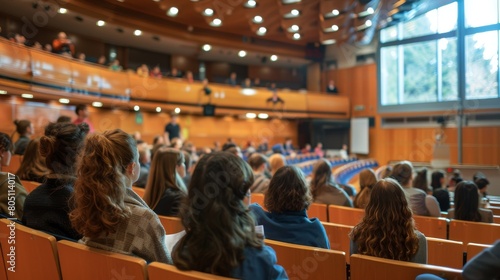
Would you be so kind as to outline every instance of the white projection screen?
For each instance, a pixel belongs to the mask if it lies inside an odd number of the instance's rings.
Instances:
[[[352,118],[351,123],[350,132],[351,130],[350,139],[350,153],[363,154],[369,154],[369,118]]]

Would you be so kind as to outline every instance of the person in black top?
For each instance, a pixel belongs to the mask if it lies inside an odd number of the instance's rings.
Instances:
[[[273,106],[274,105],[278,103],[281,103],[282,105],[284,104],[284,100],[279,97],[277,93],[277,91],[273,91],[273,95],[266,100],[266,103],[272,102]]]
[[[175,138],[181,138],[180,135],[180,126],[177,122],[178,118],[178,114],[172,114],[171,116],[171,120],[165,127],[165,131],[164,136],[166,145],[168,146],[170,145],[170,141]]]
[[[326,90],[328,94],[329,93],[336,94],[338,93],[338,89],[335,85],[335,84],[334,80],[330,80]]]
[[[30,140],[30,136],[34,134],[34,129],[32,123],[28,120],[15,120],[14,123],[16,127],[16,132],[20,135],[19,139],[15,142],[14,147],[14,154],[19,155],[24,155],[26,149]]]

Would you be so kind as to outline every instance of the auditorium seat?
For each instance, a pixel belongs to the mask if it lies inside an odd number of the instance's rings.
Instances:
[[[145,189],[143,188],[141,188],[133,186],[132,189],[139,197],[143,198],[145,193]]]
[[[462,242],[443,239],[438,238],[426,237],[428,246],[427,250],[428,260],[428,264],[441,266],[454,268],[458,269],[462,269],[464,256],[463,244]]]
[[[20,155],[12,155],[11,160],[9,166],[3,166],[2,168],[2,172],[9,172],[15,174],[19,168],[21,164],[22,160],[22,156]]]
[[[415,279],[419,274],[428,273],[436,275],[445,279],[462,279],[461,270],[445,267],[431,265],[427,265],[408,262],[398,261],[362,255],[354,254],[351,257],[351,262],[350,266],[351,276],[350,280],[369,280],[392,279]]]
[[[26,190],[29,193],[33,191],[36,188],[42,184],[37,182],[31,181],[21,180],[21,182],[23,186]]]
[[[251,203],[256,203],[260,205],[266,212],[267,210],[264,204],[264,198],[265,198],[264,194],[260,193],[251,193]]]
[[[327,205],[325,204],[312,203],[309,207],[307,211],[307,214],[309,218],[317,218],[321,221],[323,222],[327,222],[328,221],[327,214]]]
[[[328,214],[329,222],[332,223],[347,225],[354,226],[358,224],[361,221],[365,214],[365,210],[361,209],[332,205],[328,205]]]
[[[152,262],[154,263],[149,264],[147,268],[149,280],[165,280],[169,279],[182,280],[206,280],[213,279],[218,280],[231,279],[233,278],[229,278],[196,271],[183,271],[176,268],[175,266],[157,262]]]
[[[322,222],[329,240],[331,249],[334,250],[345,252],[346,256],[346,262],[349,263],[350,261],[350,242],[349,233],[353,230],[353,226],[337,224],[325,222]]]
[[[159,218],[166,232],[166,234],[172,234],[177,233],[184,230],[184,228],[180,219],[181,218],[175,217],[171,217],[158,215]]]
[[[7,250],[5,254],[4,255],[3,250],[0,244],[0,253],[3,255],[0,257],[0,261],[2,261],[2,263],[0,266],[0,280],[7,280],[7,273],[6,264],[7,266],[6,260],[5,262],[7,256],[4,256],[8,253]]]
[[[439,217],[434,217],[422,216],[414,215],[413,217],[415,221],[415,225],[417,229],[421,232],[427,237],[433,237],[443,239],[447,239],[447,228],[449,220],[445,218]]]
[[[112,252],[97,249],[89,247],[83,244],[63,240],[56,243],[59,253],[62,276],[64,280],[77,280],[100,279],[124,279],[147,280],[146,267],[146,261],[140,258]]]
[[[485,249],[492,247],[492,245],[481,244],[477,243],[468,243],[467,246],[467,262],[469,261],[475,256],[481,252]]]
[[[449,224],[449,239],[451,240],[462,241],[464,246],[464,251],[467,251],[467,243],[493,244],[500,236],[500,224],[493,224],[476,222],[472,222],[456,220],[451,220]]]
[[[492,211],[494,215],[500,215],[500,207],[494,206],[488,206],[490,207],[485,208],[490,210]]]
[[[11,266],[8,262],[4,262],[5,267],[7,274],[9,280],[24,280],[28,279],[49,280],[61,279],[61,274],[59,266],[59,259],[56,246],[56,238],[50,235],[13,222],[7,219],[1,219],[0,226],[0,243],[2,247],[3,256],[5,261],[9,261],[10,257],[8,255],[11,251],[11,246],[15,247],[15,273],[7,269]],[[15,226],[15,232],[11,230],[10,225]],[[15,243],[8,242],[15,239]]]
[[[494,215],[493,218],[493,222],[497,224],[500,224],[500,215]]]
[[[344,252],[330,250],[293,244],[275,241],[266,239],[264,243],[274,249],[278,260],[278,264],[284,267],[290,279],[346,279],[346,260]]]

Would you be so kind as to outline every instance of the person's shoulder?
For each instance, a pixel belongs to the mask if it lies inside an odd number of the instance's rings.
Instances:
[[[263,209],[258,203],[252,203],[253,204],[249,205],[249,208],[253,213],[258,214],[264,214],[265,211]]]

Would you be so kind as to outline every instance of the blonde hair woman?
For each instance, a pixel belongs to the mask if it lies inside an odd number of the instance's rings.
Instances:
[[[282,154],[276,153],[272,155],[271,155],[268,160],[269,162],[271,174],[272,175],[280,168],[286,165],[287,165],[285,157]]]
[[[182,179],[185,175],[185,170],[184,155],[181,151],[171,148],[161,148],[155,153],[150,170],[147,184],[145,189],[144,200],[155,213],[166,216],[177,216],[179,211],[179,207],[182,200],[187,194],[187,189]]]

